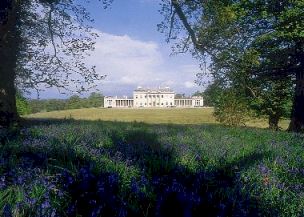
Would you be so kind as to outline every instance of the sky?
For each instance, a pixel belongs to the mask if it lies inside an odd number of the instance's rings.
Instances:
[[[97,40],[95,50],[85,61],[90,65],[96,65],[96,71],[101,75],[106,75],[105,79],[98,82],[98,88],[104,96],[131,96],[134,89],[140,86],[150,88],[163,87],[168,86],[177,93],[183,93],[190,95],[197,91],[201,91],[206,87],[195,84],[196,74],[200,72],[199,62],[193,59],[190,54],[185,54],[171,55],[172,51],[172,44],[165,42],[165,34],[160,33],[157,29],[157,25],[164,19],[159,12],[160,9],[159,0],[115,0],[109,8],[105,10],[101,8],[101,3],[97,0],[92,0],[87,8],[94,20],[93,26],[95,30],[100,36]],[[39,94],[39,98],[65,98],[74,93],[63,95],[59,93],[57,89],[47,89]],[[35,93],[31,97],[36,98]]]

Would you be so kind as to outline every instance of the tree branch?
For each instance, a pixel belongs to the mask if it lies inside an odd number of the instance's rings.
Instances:
[[[51,41],[54,51],[54,57],[57,57],[57,51],[56,46],[54,40],[54,34],[52,28],[52,13],[54,10],[54,8],[52,4],[50,4],[50,10],[48,14],[48,20],[47,25],[48,23],[48,28],[50,35]]]
[[[174,18],[176,13],[174,9],[173,11],[173,7],[171,4],[171,9],[170,13],[171,17],[170,22],[170,27],[167,41],[168,43],[171,38],[172,32],[172,31],[174,23]]]
[[[17,2],[13,0],[6,0],[8,1],[4,1],[0,6],[0,11],[2,14],[2,16],[0,16],[0,42],[1,42],[5,41],[8,33],[16,23],[17,9]]]
[[[188,21],[186,16],[183,11],[178,0],[171,0],[171,3],[175,10],[175,11],[179,17],[182,22],[184,26],[188,32],[194,45],[196,49],[201,49],[201,45],[198,41],[194,31]]]

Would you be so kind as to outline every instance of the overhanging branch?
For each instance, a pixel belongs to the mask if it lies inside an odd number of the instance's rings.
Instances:
[[[179,0],[171,0],[171,3],[174,8],[176,13],[180,19],[184,26],[188,32],[193,43],[196,49],[201,49],[201,45],[198,41],[194,31],[188,21],[186,16],[183,11],[179,2],[177,1]]]
[[[48,14],[48,20],[47,25],[48,23],[48,29],[50,34],[51,42],[53,47],[54,53],[54,57],[57,57],[57,52],[56,45],[54,39],[54,34],[52,28],[52,13],[54,10],[54,8],[52,4],[50,4],[50,10]]]

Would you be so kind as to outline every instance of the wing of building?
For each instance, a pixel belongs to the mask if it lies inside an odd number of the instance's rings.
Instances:
[[[104,107],[109,108],[114,108],[118,107],[121,108],[126,107],[124,108],[131,107],[139,108],[162,107],[203,107],[203,97],[180,98],[178,99],[175,98],[175,92],[170,89],[169,87],[153,89],[139,87],[133,91],[133,98],[124,97],[118,98],[120,97],[104,97]]]

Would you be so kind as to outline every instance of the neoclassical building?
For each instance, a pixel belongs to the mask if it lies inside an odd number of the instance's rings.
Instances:
[[[120,97],[104,97],[104,107],[109,108],[122,108],[133,107],[137,108],[170,107],[203,107],[203,98],[201,97],[182,98],[178,99],[175,98],[175,92],[170,89],[169,87],[153,89],[139,87],[133,91],[133,98],[124,97],[118,98]]]

